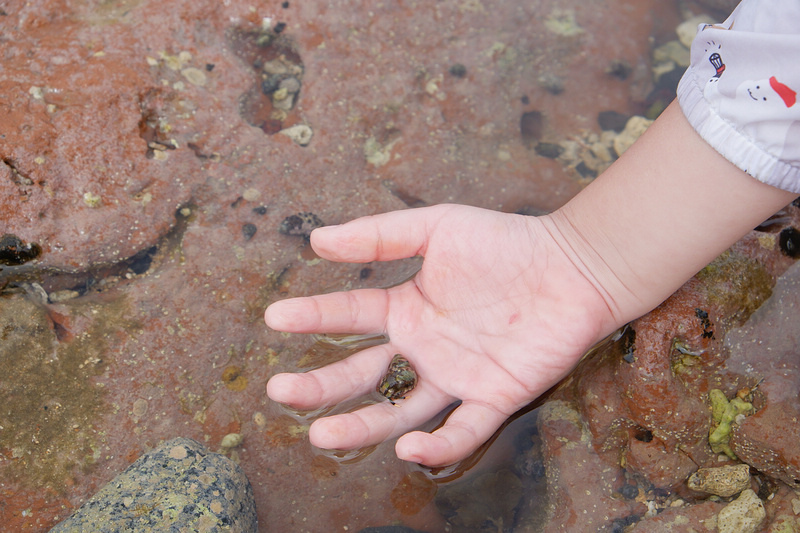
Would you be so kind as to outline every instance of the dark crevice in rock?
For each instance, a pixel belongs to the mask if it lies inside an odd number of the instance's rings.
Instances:
[[[17,163],[12,158],[2,158],[2,163],[8,167],[12,181],[18,186],[28,186],[34,183],[32,179],[23,172],[20,169]]]
[[[37,258],[41,253],[41,247],[35,243],[30,243],[26,244],[14,234],[4,234],[0,239],[0,265],[21,265]]]
[[[133,255],[118,262],[99,264],[82,271],[72,271],[26,262],[3,262],[0,249],[0,292],[24,292],[24,287],[32,283],[38,284],[49,294],[59,291],[71,291],[73,297],[83,295],[91,291],[101,292],[133,277],[145,275],[157,266],[162,259],[170,255],[175,248],[180,246],[181,241],[191,219],[191,214],[194,209],[192,205],[180,207],[176,212],[176,222],[157,244],[146,247]],[[16,248],[33,246],[39,248],[36,244],[24,245],[17,239],[20,244]],[[9,237],[15,237],[6,235],[3,242]]]
[[[128,268],[135,274],[140,275],[147,272],[152,264],[154,255],[158,252],[158,246],[153,246],[148,249],[142,250],[130,258],[128,262]]]

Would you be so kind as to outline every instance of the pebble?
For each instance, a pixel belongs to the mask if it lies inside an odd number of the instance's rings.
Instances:
[[[542,112],[533,110],[535,111],[524,112],[520,119],[520,133],[524,142],[536,142],[540,140],[543,134],[544,126],[544,117]]]
[[[792,258],[797,258],[800,254],[800,232],[793,227],[789,227],[782,230],[779,235],[779,245],[782,253]]]
[[[739,493],[750,487],[750,467],[746,464],[741,464],[710,468],[701,468],[691,475],[687,482],[687,484],[690,489],[723,497],[729,497]]]
[[[558,95],[564,91],[564,86],[565,82],[563,78],[549,73],[546,73],[539,76],[537,79],[538,84],[550,93],[554,95]]]
[[[54,527],[50,533],[69,533],[83,531],[106,533],[122,531],[135,531],[139,533],[152,533],[168,531],[226,531],[232,533],[250,533],[258,530],[256,510],[251,486],[240,467],[222,455],[210,452],[198,442],[184,438],[177,438],[166,442],[141,457],[104,487],[71,516]]]
[[[242,233],[245,240],[250,240],[254,236],[257,231],[257,227],[251,223],[245,223],[242,227]]]
[[[192,84],[196,86],[205,86],[207,81],[206,74],[200,69],[193,67],[189,67],[181,70],[181,74]]]
[[[260,191],[255,188],[248,188],[243,192],[242,196],[246,201],[253,202],[259,199],[260,195]]]
[[[564,148],[560,145],[555,143],[541,142],[534,147],[536,153],[541,156],[552,159],[556,159],[564,152]]]
[[[762,502],[752,489],[747,489],[741,493],[739,497],[721,510],[717,518],[717,528],[719,533],[755,533],[760,530],[760,527],[766,517],[766,512]]]
[[[148,402],[144,399],[140,398],[134,401],[132,411],[132,415],[137,418],[141,418],[147,413],[148,409]]]
[[[310,142],[313,136],[313,130],[308,126],[303,124],[299,124],[280,130],[279,133],[287,136],[298,145],[303,146],[307,146]]]
[[[279,227],[279,233],[286,235],[298,235],[308,239],[312,231],[317,228],[325,225],[318,216],[310,212],[302,212],[287,217],[282,221]]]
[[[289,93],[296,93],[300,91],[301,85],[298,79],[294,77],[290,77],[282,80],[279,84],[279,91],[284,89]]]
[[[625,499],[632,500],[639,495],[639,491],[638,486],[629,484],[625,484],[620,488],[619,492]]]
[[[64,290],[56,291],[49,294],[49,301],[52,303],[58,303],[70,300],[80,296],[80,292],[73,290],[66,289]]]
[[[91,192],[85,192],[83,195],[83,200],[85,204],[89,207],[94,208],[99,207],[102,203],[102,198],[98,195]]]
[[[453,76],[457,78],[462,78],[466,76],[467,70],[466,66],[460,63],[456,63],[451,65],[449,69],[449,73]]]
[[[238,447],[242,443],[244,439],[242,434],[238,433],[232,433],[225,435],[221,441],[220,446],[227,449]]]

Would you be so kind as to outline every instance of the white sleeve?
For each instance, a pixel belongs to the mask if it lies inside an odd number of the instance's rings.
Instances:
[[[722,25],[701,25],[691,48],[691,65],[682,78],[678,88],[678,99],[682,110],[693,127],[708,143],[735,165],[762,182],[800,194],[800,104],[797,99],[800,88],[800,0],[744,0]]]

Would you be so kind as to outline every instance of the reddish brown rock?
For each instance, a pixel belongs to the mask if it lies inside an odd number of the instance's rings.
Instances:
[[[38,260],[0,272],[5,304],[31,297],[35,322],[22,332],[49,348],[24,357],[2,355],[12,375],[41,379],[23,388],[29,400],[3,431],[15,439],[0,449],[1,523],[14,530],[46,531],[144,452],[179,434],[218,447],[227,433],[243,434],[243,444],[231,451],[253,484],[260,522],[276,530],[352,530],[399,521],[421,530],[440,531],[446,527],[433,505],[422,503],[415,515],[404,515],[390,503],[404,497],[408,467],[395,459],[391,444],[321,462],[306,440],[308,417],[266,402],[263,385],[274,372],[296,370],[313,340],[266,331],[261,318],[265,304],[283,297],[394,283],[410,274],[414,264],[335,265],[317,261],[301,236],[280,234],[285,217],[310,211],[329,224],[385,210],[452,201],[512,212],[524,206],[548,210],[560,206],[581,188],[557,162],[535,154],[521,134],[521,116],[540,110],[542,141],[557,141],[595,126],[599,110],[636,114],[648,104],[650,36],[672,34],[679,12],[662,2],[611,1],[602,12],[577,0],[535,3],[440,2],[433,5],[354,3],[212,1],[77,3],[60,0],[6,1],[1,9],[3,78],[0,84],[0,200],[7,232],[43,248]],[[597,382],[577,393],[584,419],[552,417],[544,426],[553,494],[574,503],[553,509],[555,527],[606,525],[644,513],[644,502],[619,497],[621,487],[650,478],[667,486],[675,481],[640,459],[637,472],[618,466],[631,439],[652,433],[655,445],[671,451],[684,423],[693,437],[703,432],[695,409],[703,406],[703,376],[715,361],[701,355],[700,378],[689,372],[677,381],[655,351],[628,369],[609,351],[607,367],[596,366]],[[286,110],[263,90],[265,63],[282,57],[300,70],[292,73],[301,86]],[[703,330],[692,303],[683,303],[672,318],[688,330],[675,333],[692,345]],[[761,246],[762,234],[747,246],[771,276],[790,261]],[[50,400],[65,387],[81,385],[92,408]],[[650,396],[635,406],[628,395],[638,392],[688,394],[670,399],[664,412]],[[308,126],[314,134],[305,146],[274,132],[296,125]],[[643,333],[639,344],[661,350],[672,345],[669,334]],[[635,66],[628,82],[606,74],[615,59]],[[734,304],[715,294],[720,303],[705,307],[714,323]],[[540,83],[543,73],[563,80],[564,92],[555,95]],[[558,33],[544,25],[549,18],[580,30]],[[722,382],[728,395],[736,393],[736,380]],[[55,457],[67,462],[39,475]],[[663,315],[647,327],[672,323]],[[61,375],[58,385],[43,378]]]
[[[800,371],[796,350],[797,317],[793,310],[797,305],[798,268],[781,252],[775,237],[779,229],[766,224],[762,231],[753,232],[700,273],[659,308],[631,324],[618,340],[602,344],[556,392],[556,398],[578,398],[581,416],[573,422],[587,425],[598,457],[612,470],[625,466],[626,476],[654,489],[654,497],[645,496],[647,503],[662,514],[643,519],[634,531],[688,531],[706,526],[721,506],[703,502],[704,496],[689,490],[684,481],[699,467],[724,464],[708,445],[710,418],[709,389],[721,389],[728,399],[738,396],[754,403],[755,410],[732,421],[731,445],[740,459],[762,473],[755,485],[763,500],[780,487],[795,486],[799,481],[797,420],[800,413],[797,377]],[[552,453],[554,444],[546,438],[572,439],[573,430],[565,426],[555,433],[543,433],[545,453]],[[788,207],[778,225],[797,224],[798,210]],[[678,507],[670,507],[678,496],[685,502]],[[598,496],[594,505],[605,505],[603,498]],[[594,485],[602,490],[604,483]]]
[[[645,434],[645,438],[635,438],[629,441],[624,457],[627,468],[631,471],[643,475],[649,483],[661,488],[678,488],[697,468],[696,463],[687,455],[680,450],[667,448],[664,442],[659,439],[647,439]]]
[[[6,230],[43,246],[40,264],[63,269],[85,269],[93,264],[118,262],[153,244],[174,224],[174,211],[191,197],[191,177],[200,167],[189,150],[167,150],[172,161],[147,159],[148,143],[141,133],[149,119],[155,120],[152,95],[160,92],[174,103],[181,98],[174,89],[162,88],[147,64],[142,49],[130,48],[132,37],[128,28],[116,26],[113,37],[105,35],[86,21],[73,20],[65,6],[53,9],[54,14],[63,8],[62,16],[47,17],[35,7],[21,6],[17,9],[6,8],[3,51],[5,76],[0,84],[0,112],[5,120],[0,142],[0,208],[5,214]],[[186,176],[176,175],[176,167],[183,167]],[[168,135],[184,144],[180,135]],[[115,44],[102,42],[111,37]]]
[[[780,480],[796,488],[800,487],[800,396],[800,358],[798,354],[797,340],[800,329],[800,319],[793,310],[799,305],[800,267],[794,265],[777,281],[772,298],[754,313],[747,323],[730,333],[726,340],[731,353],[727,363],[728,370],[738,376],[740,383],[752,384],[752,401],[756,411],[742,420],[732,431],[731,447],[739,458],[765,474]]]
[[[629,533],[688,533],[694,531],[716,531],[716,518],[719,512],[726,506],[723,502],[705,501],[694,505],[681,505],[665,509],[657,515],[645,519],[639,522],[631,529]]]
[[[556,400],[545,403],[540,409],[538,423],[542,439],[548,485],[548,519],[544,531],[594,532],[607,530],[615,520],[623,520],[630,516],[642,516],[646,510],[645,506],[632,500],[626,500],[615,491],[625,482],[623,469],[616,465],[609,465],[592,448],[590,435],[578,412],[567,402]]]

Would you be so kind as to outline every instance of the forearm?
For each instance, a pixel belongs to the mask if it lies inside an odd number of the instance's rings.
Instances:
[[[607,331],[647,312],[659,304],[703,267],[754,227],[794,199],[795,194],[763,184],[732,165],[699,137],[686,120],[677,104],[673,103],[639,140],[608,170],[574,198],[544,221],[549,230],[560,237],[566,253],[602,295],[610,310]]]

